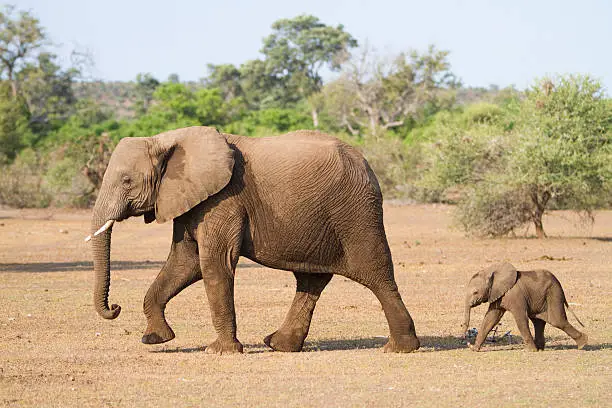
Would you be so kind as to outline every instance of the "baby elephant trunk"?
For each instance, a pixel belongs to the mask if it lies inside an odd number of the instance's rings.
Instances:
[[[471,308],[471,304],[469,296],[466,300],[465,304],[464,317],[464,322],[462,326],[462,330],[464,334],[468,329],[469,327]]]

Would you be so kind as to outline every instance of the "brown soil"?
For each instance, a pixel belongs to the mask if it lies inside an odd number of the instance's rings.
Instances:
[[[399,286],[405,302],[414,319],[423,348],[409,355],[384,354],[381,349],[389,332],[380,305],[368,289],[336,275],[318,303],[304,353],[269,352],[261,340],[281,323],[294,295],[294,280],[291,273],[264,268],[242,259],[236,277],[236,303],[239,338],[246,348],[243,355],[213,356],[203,353],[204,347],[215,339],[202,282],[192,286],[170,302],[166,316],[178,337],[165,345],[147,346],[139,342],[145,326],[142,299],[169,252],[171,224],[145,226],[139,218],[115,225],[113,237],[113,268],[110,300],[124,308],[118,320],[106,321],[97,316],[92,305],[93,278],[90,248],[82,239],[89,231],[89,211],[32,211],[0,210],[0,404],[7,406],[339,406],[603,406],[612,405],[612,211],[597,213],[595,227],[582,227],[571,213],[555,212],[544,219],[549,239],[513,238],[492,240],[467,238],[459,231],[449,228],[452,208],[444,206],[385,206],[385,219]],[[553,271],[563,284],[568,300],[585,326],[591,342],[586,351],[578,351],[570,338],[556,328],[546,327],[547,350],[537,353],[525,352],[511,315],[502,318],[502,331],[515,335],[513,343],[488,344],[482,353],[472,353],[458,336],[462,317],[462,288],[473,273],[490,263],[508,260],[520,269],[545,268]],[[472,327],[479,327],[486,306],[473,311]]]

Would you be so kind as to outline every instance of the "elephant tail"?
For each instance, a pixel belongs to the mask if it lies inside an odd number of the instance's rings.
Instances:
[[[583,327],[585,327],[584,325],[578,318],[572,309],[569,305],[566,299],[564,299],[564,303],[566,307],[571,313],[578,323]]]

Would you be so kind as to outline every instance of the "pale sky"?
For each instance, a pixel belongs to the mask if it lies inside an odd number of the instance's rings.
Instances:
[[[257,1],[233,0],[172,0],[16,0],[17,9],[31,10],[41,21],[53,42],[63,45],[56,52],[65,59],[73,48],[90,50],[95,62],[94,77],[109,80],[133,80],[139,72],[149,72],[162,81],[172,73],[177,73],[182,80],[196,80],[206,75],[206,63],[232,63],[237,65],[258,57],[263,37],[271,33],[271,23],[280,18],[290,18],[302,13],[313,14],[329,25],[341,24],[362,44],[367,40],[369,44],[388,53],[412,49],[424,50],[431,42],[441,49],[451,50],[450,60],[453,72],[467,85],[480,86],[513,84],[522,90],[537,77],[558,73],[589,73],[603,81],[610,95],[612,88],[612,0],[476,0],[472,1],[450,0],[376,0],[372,1],[352,0],[261,0]]]

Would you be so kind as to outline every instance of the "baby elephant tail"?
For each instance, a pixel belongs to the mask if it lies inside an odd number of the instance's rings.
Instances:
[[[571,313],[579,324],[583,327],[585,327],[584,325],[578,318],[574,312],[570,307],[567,301],[567,300],[564,299],[564,303],[567,308]]]

